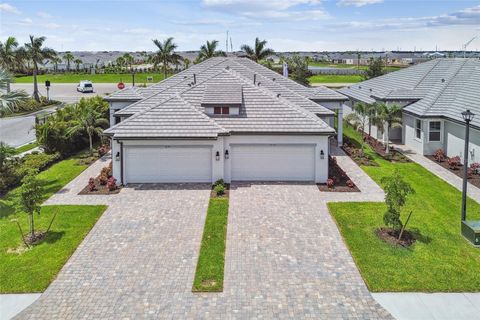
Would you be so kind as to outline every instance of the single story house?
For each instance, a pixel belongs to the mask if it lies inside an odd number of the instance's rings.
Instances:
[[[339,92],[349,97],[349,102],[344,104],[344,114],[352,112],[353,103],[360,102],[369,103],[382,102],[402,106],[402,127],[390,131],[389,140],[397,140],[419,153],[425,155],[430,155],[439,149],[443,149],[448,157],[459,156],[463,159],[465,126],[461,113],[468,109],[477,115],[471,123],[472,129],[470,137],[469,154],[469,162],[480,162],[480,60],[472,58],[439,58],[340,89]],[[374,125],[370,132],[375,138],[383,140],[388,139]]]
[[[226,181],[299,181],[326,182],[328,174],[329,137],[335,135],[333,124],[335,110],[341,110],[346,97],[330,89],[305,87],[246,58],[228,57],[215,57],[207,60],[149,87],[143,88],[125,88],[105,98],[110,104],[110,118],[112,126],[104,132],[112,138],[113,175],[121,184],[140,183],[213,182],[220,178]]]

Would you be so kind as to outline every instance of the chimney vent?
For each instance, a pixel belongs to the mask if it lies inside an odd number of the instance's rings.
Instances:
[[[254,74],[253,77],[253,83],[256,84],[256,74]]]

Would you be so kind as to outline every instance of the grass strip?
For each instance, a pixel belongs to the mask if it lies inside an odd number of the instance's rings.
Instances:
[[[223,291],[224,270],[226,241],[228,213],[228,206],[229,208],[228,198],[212,198],[209,203],[200,250],[192,291],[197,292],[219,292]]]

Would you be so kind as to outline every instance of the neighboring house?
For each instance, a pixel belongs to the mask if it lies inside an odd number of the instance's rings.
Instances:
[[[388,104],[396,104],[403,107],[403,126],[390,132],[390,140],[400,140],[407,146],[421,154],[431,155],[438,149],[443,149],[449,157],[458,155],[463,159],[464,140],[465,128],[461,113],[468,108],[477,115],[473,121],[469,147],[470,161],[480,162],[480,60],[476,59],[450,58],[443,58],[433,60],[391,73],[344,88],[338,91],[350,98],[349,102],[344,105],[345,114],[351,113],[353,103],[361,101],[365,103],[384,102]],[[379,130],[373,126],[371,130],[371,135],[378,139],[386,139]]]
[[[226,181],[304,181],[325,182],[328,177],[328,163],[329,137],[335,135],[333,124],[335,110],[339,110],[341,127],[341,107],[346,98],[335,91],[325,88],[308,88],[290,80],[246,58],[216,57],[205,61],[147,88],[127,88],[105,98],[110,104],[111,123],[116,124],[104,132],[112,138],[113,172],[119,183],[212,182],[220,178]]]

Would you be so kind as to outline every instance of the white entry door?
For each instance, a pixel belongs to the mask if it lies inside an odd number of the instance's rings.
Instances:
[[[208,146],[151,146],[147,147],[133,146],[126,146],[124,150],[125,155],[124,159],[125,177],[126,183],[165,183],[188,182],[212,182],[212,148]]]
[[[231,150],[231,174],[232,180],[241,181],[315,181],[315,145],[277,144],[249,144],[247,145],[232,145]]]

